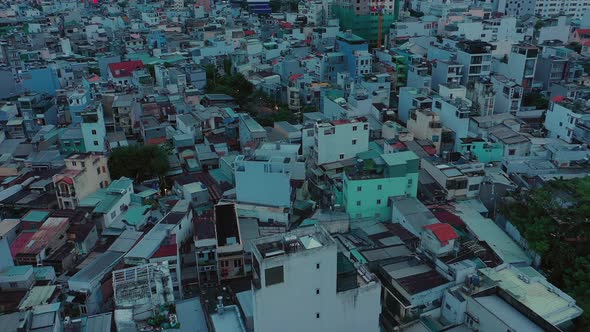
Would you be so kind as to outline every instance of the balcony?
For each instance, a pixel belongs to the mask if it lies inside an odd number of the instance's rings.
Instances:
[[[429,128],[435,129],[439,129],[442,128],[442,123],[437,121],[431,121],[429,124]]]
[[[60,197],[67,198],[71,197],[75,197],[76,195],[75,191],[67,192],[69,191],[58,191],[58,196]]]

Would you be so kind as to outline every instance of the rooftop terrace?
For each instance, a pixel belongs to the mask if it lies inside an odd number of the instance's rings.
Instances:
[[[335,243],[326,230],[318,226],[297,229],[286,234],[275,235],[257,239],[252,241],[253,253],[263,259],[271,259],[296,253],[319,248],[326,246],[335,245]]]

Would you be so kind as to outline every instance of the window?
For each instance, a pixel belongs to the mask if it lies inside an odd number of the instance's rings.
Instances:
[[[319,319],[320,318],[320,314],[318,311],[316,314],[316,318]]]
[[[377,187],[377,190],[382,190],[382,186],[380,183]]]
[[[110,216],[111,216],[111,219],[114,219],[116,216],[116,211],[113,211]]]
[[[357,140],[355,139],[353,140],[352,141],[352,145],[356,145],[357,144]]]
[[[515,149],[509,149],[509,155],[515,155],[516,151]]]
[[[98,141],[95,141],[93,142],[94,146],[98,146],[99,145]]]
[[[469,191],[474,191],[479,190],[479,184],[473,184],[475,185],[470,185],[469,187]]]
[[[360,192],[362,191],[362,186],[357,186],[357,191]]]
[[[382,203],[381,199],[377,199],[377,205],[381,205],[381,201]]]
[[[84,305],[80,305],[79,308],[81,314],[87,314],[87,307]]]
[[[411,185],[413,183],[413,179],[408,179],[407,183],[409,184],[407,185]]]
[[[435,104],[435,108],[439,109],[443,106],[442,105],[440,101],[436,101]]]
[[[265,270],[265,275],[266,285],[267,287],[271,285],[278,284],[284,282],[284,273],[283,266],[276,266],[278,267],[269,268]]]
[[[93,129],[92,131],[92,135],[97,135],[97,131]]]
[[[17,288],[18,286],[19,285],[15,282],[9,282],[9,286],[12,288]]]
[[[106,166],[102,166],[102,172],[105,173],[106,173]]]
[[[99,166],[97,169],[97,173],[100,174],[101,174],[101,170]]]
[[[318,287],[316,290],[316,295],[319,295],[320,294],[320,290]]]
[[[72,166],[76,166],[77,164],[77,162],[73,161],[72,164]]]
[[[339,157],[339,159],[344,159],[344,154],[340,154]]]
[[[364,130],[368,130],[369,129],[369,125],[368,124],[364,124]]]
[[[320,263],[316,263],[316,269],[320,269]]]
[[[361,206],[361,201],[357,201],[356,204],[357,206]]]
[[[357,126],[353,126],[352,129],[353,131],[357,131]]]

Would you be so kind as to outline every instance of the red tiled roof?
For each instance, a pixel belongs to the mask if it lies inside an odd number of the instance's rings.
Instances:
[[[339,119],[341,120],[337,120],[331,121],[332,126],[333,125],[339,125],[346,124],[350,123],[350,120],[344,119]]]
[[[164,245],[159,248],[152,256],[151,258],[156,258],[165,257],[176,256],[177,254],[177,245],[175,244],[171,244],[169,245]]]
[[[73,180],[69,177],[65,177],[65,176],[63,177],[56,182],[60,182],[62,181],[66,183],[71,185],[73,184]]]
[[[244,35],[246,36],[250,36],[255,35],[255,31],[253,30],[244,30]]]
[[[462,219],[456,215],[444,209],[436,209],[432,210],[433,215],[440,221],[440,222],[452,225],[452,226],[461,228],[466,226]]]
[[[177,235],[173,234],[169,236],[168,236],[157,251],[153,254],[151,258],[157,258],[164,257],[177,256],[177,251],[176,236]]]
[[[144,65],[142,61],[138,60],[133,61],[129,61],[109,64],[108,66],[111,73],[114,78],[128,77],[132,76],[132,72],[138,69],[143,69]]]
[[[457,239],[459,236],[449,224],[439,223],[434,223],[436,224],[427,225],[423,227],[432,231],[438,239],[443,246],[448,244],[449,240]]]
[[[578,29],[575,31],[579,34],[590,34],[590,29]]]
[[[18,253],[20,253],[30,241],[34,235],[36,233],[34,232],[23,232],[11,243],[10,248],[11,254],[13,258],[14,259]]]
[[[567,98],[564,96],[557,96],[553,98],[552,101],[553,102],[562,102]]]
[[[87,79],[88,82],[95,82],[100,81],[100,77],[98,75],[92,74],[94,75],[89,76]]]
[[[436,148],[433,146],[426,146],[422,148],[429,154],[430,156],[431,154],[431,156],[436,154]]]
[[[304,76],[302,75],[304,74],[293,74],[295,75],[291,75],[289,78],[290,81],[295,81]]]
[[[167,138],[165,137],[158,137],[154,138],[148,139],[146,143],[149,145],[153,145],[165,143],[167,140]]]

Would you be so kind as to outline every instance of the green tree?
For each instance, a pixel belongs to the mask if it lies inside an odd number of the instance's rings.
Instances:
[[[580,43],[576,42],[571,42],[573,43],[569,43],[566,47],[573,50],[578,53],[581,53],[582,47],[582,45]]]
[[[150,76],[154,77],[155,79],[155,66],[152,64],[148,64],[144,66],[146,67],[146,68],[150,74]]]
[[[100,69],[96,67],[91,67],[87,69],[90,74],[94,74],[100,76]]]
[[[139,182],[157,177],[163,184],[163,178],[169,167],[166,150],[156,145],[132,145],[125,147],[115,148],[112,152],[108,161],[109,170],[112,178],[116,179],[124,176]]]
[[[230,75],[232,72],[232,62],[231,58],[227,57],[223,59],[223,66],[224,72],[226,75]]]
[[[523,106],[534,106],[538,109],[547,109],[549,105],[549,100],[546,98],[541,94],[537,92],[533,92],[524,95],[523,98],[522,102]]]

